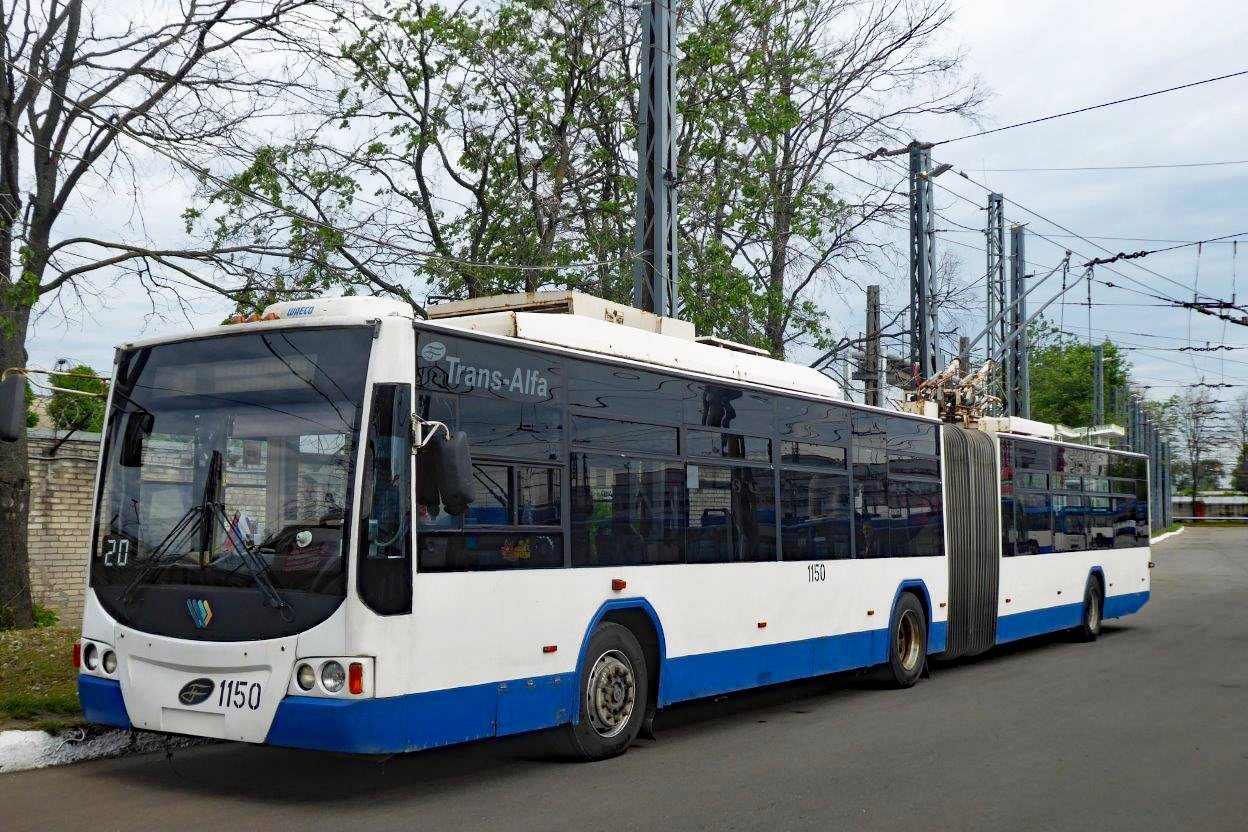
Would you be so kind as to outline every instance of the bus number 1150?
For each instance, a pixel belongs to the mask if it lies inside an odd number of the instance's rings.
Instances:
[[[821,582],[826,580],[826,564],[807,564],[808,582]]]

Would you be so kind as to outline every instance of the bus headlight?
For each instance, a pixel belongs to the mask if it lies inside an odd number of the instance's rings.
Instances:
[[[321,678],[321,683],[325,690],[331,693],[336,693],[343,688],[346,678],[346,674],[344,668],[339,662],[331,660],[322,665],[320,674]]]
[[[316,675],[314,670],[311,665],[305,663],[300,665],[297,671],[297,683],[302,690],[309,691],[314,687],[316,680]]]
[[[98,650],[95,644],[91,642],[87,642],[84,647],[82,653],[82,661],[86,668],[93,671],[97,668],[99,659]]]
[[[104,672],[111,675],[116,671],[118,664],[117,656],[113,650],[104,651],[102,662]]]

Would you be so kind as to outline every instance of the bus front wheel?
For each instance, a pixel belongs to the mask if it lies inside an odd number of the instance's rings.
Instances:
[[[627,627],[611,622],[603,622],[595,631],[589,642],[579,680],[579,715],[577,721],[564,729],[567,742],[574,757],[584,760],[599,760],[623,754],[636,738],[646,717],[649,686],[648,671],[643,651],[637,639]]]
[[[923,606],[914,594],[907,592],[901,595],[894,610],[890,634],[889,655],[889,667],[892,685],[901,688],[911,687],[918,681],[927,660],[927,622]]]
[[[1077,631],[1077,635],[1081,641],[1090,642],[1094,641],[1100,636],[1103,612],[1103,600],[1099,582],[1094,578],[1089,578],[1085,591],[1081,623]]]

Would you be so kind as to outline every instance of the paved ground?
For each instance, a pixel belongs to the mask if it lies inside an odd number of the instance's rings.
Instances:
[[[1154,599],[1141,614],[1113,624],[1094,645],[1047,637],[944,668],[911,691],[875,690],[846,679],[801,684],[677,708],[660,718],[660,742],[634,748],[623,758],[593,765],[559,764],[530,758],[530,742],[512,740],[419,754],[380,763],[308,753],[227,745],[111,761],[0,776],[0,829],[182,829],[457,829],[556,830],[813,829],[1248,830],[1248,530],[1189,530],[1155,549]]]

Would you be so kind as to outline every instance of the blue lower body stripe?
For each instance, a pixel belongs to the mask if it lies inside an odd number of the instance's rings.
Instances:
[[[1083,602],[1040,609],[999,617],[997,628],[997,643],[1000,644],[1020,639],[1076,627],[1081,624],[1083,615]],[[1103,619],[1116,618],[1136,612],[1149,600],[1149,591],[1107,597],[1103,603]]]
[[[353,701],[289,695],[280,704],[266,741],[274,745],[369,754],[404,752],[548,728],[569,722],[579,687],[575,673],[569,673],[383,698]],[[665,661],[660,678],[660,705],[880,664],[887,660],[888,630],[882,629],[672,658]],[[931,624],[929,652],[943,651],[947,629],[945,621]]]
[[[1137,612],[1147,603],[1150,597],[1150,591],[1142,591],[1134,593],[1112,596],[1105,599],[1103,607],[1103,618],[1116,618]]]
[[[78,690],[80,703],[85,717],[89,722],[127,729],[132,727],[124,702],[119,682],[87,675],[78,675]]]

